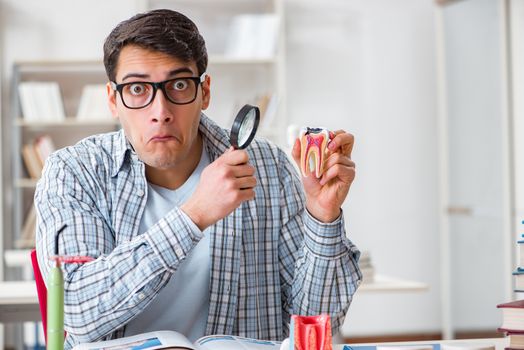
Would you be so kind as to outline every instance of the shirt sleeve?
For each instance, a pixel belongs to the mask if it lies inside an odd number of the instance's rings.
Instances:
[[[100,198],[106,197],[105,189],[94,173],[82,168],[80,160],[63,156],[51,155],[47,162],[35,193],[35,203],[38,221],[36,239],[38,261],[44,280],[48,275],[51,265],[48,258],[54,254],[55,233],[63,224],[68,225],[59,238],[59,253],[69,255],[85,255],[93,257],[94,261],[80,265],[76,264],[63,265],[65,294],[65,329],[68,333],[68,343],[88,342],[106,338],[113,332],[119,329],[148,305],[167,282],[180,263],[202,237],[202,233],[191,226],[180,209],[175,208],[146,232],[127,241],[117,240],[111,221],[103,207],[110,204]]]
[[[358,264],[360,253],[357,248],[346,236],[343,213],[333,223],[324,223],[320,222],[310,215],[305,208],[305,200],[302,184],[296,171],[285,155],[281,160],[281,207],[282,231],[280,236],[279,255],[282,288],[283,316],[284,329],[288,329],[289,319],[292,314],[307,315],[330,314],[333,334],[337,333],[344,320],[353,296],[361,282],[362,276]]]

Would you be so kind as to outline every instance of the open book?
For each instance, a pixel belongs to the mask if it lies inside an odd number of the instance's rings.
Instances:
[[[184,335],[174,331],[156,331],[112,340],[80,344],[74,347],[73,350],[139,350],[147,349],[149,350],[158,349],[170,349],[177,350],[181,349],[198,350],[279,350],[281,343],[279,342],[259,340],[234,336],[224,335],[215,335],[202,337],[192,344]]]

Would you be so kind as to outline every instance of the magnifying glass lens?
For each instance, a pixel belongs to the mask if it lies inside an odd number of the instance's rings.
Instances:
[[[238,140],[239,138],[239,145],[242,146],[246,143],[250,136],[254,128],[256,114],[254,109],[251,109],[246,116],[242,122],[240,126],[239,135]]]
[[[260,117],[260,113],[258,107],[253,106],[249,105],[245,105],[238,113],[234,121],[233,125],[231,129],[230,141],[234,148],[239,149],[244,149],[250,144],[254,137],[257,129]]]

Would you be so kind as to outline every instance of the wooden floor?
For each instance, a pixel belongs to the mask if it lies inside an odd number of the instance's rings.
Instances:
[[[390,342],[417,341],[442,340],[442,333],[422,333],[420,334],[406,334],[384,335],[357,337],[348,337],[344,338],[344,343],[367,343]],[[488,330],[486,331],[464,331],[456,332],[454,339],[468,339],[491,338],[503,337],[503,334],[495,331]]]

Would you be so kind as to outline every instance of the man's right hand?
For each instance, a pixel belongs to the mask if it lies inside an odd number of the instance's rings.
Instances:
[[[193,195],[180,208],[202,231],[209,226],[212,225],[232,212],[239,207],[242,202],[253,199],[255,196],[254,188],[256,184],[256,179],[254,176],[255,168],[248,164],[249,158],[248,153],[244,150],[234,150],[232,147],[203,170],[201,176],[199,183]]]

